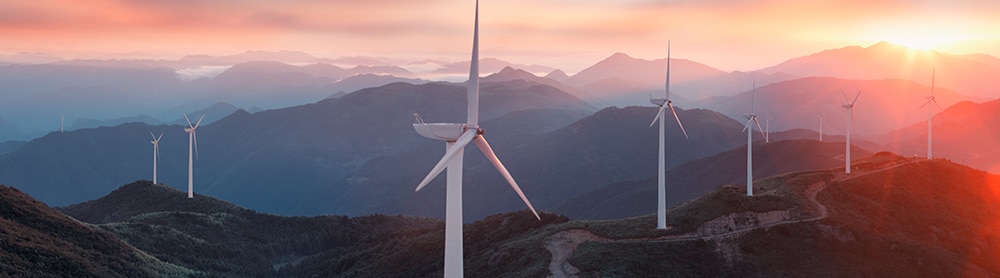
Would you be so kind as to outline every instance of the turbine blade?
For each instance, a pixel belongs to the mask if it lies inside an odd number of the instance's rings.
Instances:
[[[859,91],[853,101],[850,102],[850,105],[854,105],[856,102],[862,91],[863,90],[859,90]]]
[[[759,123],[756,116],[753,116],[752,119],[755,124],[760,132],[762,136],[762,137],[766,137],[766,135],[763,130],[763,129]]]
[[[663,115],[664,111],[664,107],[661,105],[658,109],[658,111],[656,115],[653,119],[650,125],[651,128],[660,118]]]
[[[668,106],[673,114],[680,128],[686,139],[690,139],[689,138],[672,104],[668,102]]]
[[[847,103],[849,104],[850,102],[849,98],[846,95],[846,94],[842,88],[841,92],[842,90],[842,95]]]
[[[938,103],[935,99],[932,99],[932,100],[934,103],[939,109],[939,110],[943,111],[943,109]]]
[[[469,129],[462,136],[458,138],[456,142],[446,151],[444,155],[415,189],[415,191],[419,191],[444,170],[449,162],[455,157],[457,153],[465,147],[476,135],[477,131],[473,129]]]
[[[188,115],[184,114],[184,117],[187,122],[189,126],[189,127],[193,127],[190,120],[187,116]]]
[[[666,72],[665,93],[665,99],[669,101],[670,99],[670,86],[669,88],[670,82],[670,61],[671,57],[670,52],[670,40],[668,40],[668,55],[666,61]]]
[[[200,124],[202,121],[204,117],[204,115],[202,115],[194,126],[193,128],[197,128]]]
[[[750,124],[752,121],[752,119],[748,119],[748,120],[744,127],[741,131],[741,132],[746,131],[749,127],[750,129]]]
[[[153,132],[150,132],[150,134],[154,141],[158,140],[156,138],[156,137]]]
[[[851,120],[851,131],[854,131],[856,128],[856,124],[854,120],[853,111],[853,107],[852,109],[848,109]]]
[[[193,138],[193,145],[196,159],[199,159],[199,155],[196,132],[192,132],[191,134]]]
[[[162,139],[163,134],[162,132],[156,139],[157,142],[160,141],[161,137]]]
[[[922,109],[929,104],[935,100],[929,98],[927,102],[926,102],[917,109]]]
[[[497,157],[488,143],[482,135],[474,137],[474,141],[479,148],[498,171],[507,181],[513,189],[532,212],[538,220],[540,220],[540,216],[522,191],[508,171]]]

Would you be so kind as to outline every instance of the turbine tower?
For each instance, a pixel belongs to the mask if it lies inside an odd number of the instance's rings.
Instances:
[[[841,106],[847,110],[846,116],[847,118],[846,142],[845,157],[845,173],[851,173],[851,134],[853,121],[853,108],[859,96],[860,96],[861,90],[860,89],[853,101],[849,100],[846,94],[842,90],[842,94],[847,102],[847,103]]]
[[[150,142],[153,146],[153,184],[157,184],[157,164],[159,157],[159,153],[158,144],[163,135],[162,133],[158,136],[159,137],[155,136],[151,131],[150,134],[154,140]]]
[[[64,126],[65,118],[65,114],[62,114],[61,116],[61,120],[60,133],[64,133]]]
[[[650,101],[653,104],[658,106],[658,111],[651,124],[650,127],[658,121],[659,123],[659,145],[658,168],[658,193],[657,222],[657,229],[666,229],[666,222],[665,218],[666,210],[665,164],[665,148],[664,144],[665,138],[664,132],[665,128],[664,120],[665,116],[664,113],[666,108],[669,108],[673,114],[685,138],[689,138],[669,98],[670,56],[670,43],[668,40],[668,53],[666,71],[665,98],[651,98]]]
[[[746,182],[747,190],[747,196],[753,196],[753,190],[752,183],[753,179],[752,174],[752,128],[751,123],[757,126],[758,130],[766,137],[758,121],[754,111],[755,109],[755,80],[754,82],[752,92],[752,108],[750,113],[746,115],[747,121],[743,130],[747,132],[747,184]]]
[[[470,142],[474,142],[532,212],[539,221],[540,217],[505,167],[496,156],[494,152],[483,136],[483,131],[478,125],[479,83],[478,24],[478,0],[476,4],[473,47],[467,93],[468,98],[467,123],[426,123],[415,113],[416,121],[414,128],[419,135],[434,139],[446,141],[446,150],[444,155],[415,189],[419,191],[444,170],[448,169],[446,184],[445,254],[444,263],[444,277],[463,277],[464,269],[463,259],[462,212],[462,184],[463,150]]]
[[[933,103],[939,110],[943,110],[936,100],[934,96],[934,80],[936,72],[935,73],[935,69],[932,73],[932,81],[931,92],[930,96],[926,98],[928,100],[920,107],[921,109],[925,106],[928,106],[928,110],[927,118],[928,116],[927,124],[928,122],[927,147],[927,159],[929,160],[933,159],[932,150],[932,118],[933,106],[929,106],[927,105]]]
[[[188,184],[188,198],[193,198],[193,164],[194,156],[197,152],[197,143],[196,130],[205,116],[203,114],[193,126],[190,121],[186,114],[184,116],[189,126],[183,130],[189,134],[189,151]]]
[[[820,117],[819,137],[819,141],[822,142],[823,142],[823,121],[825,117],[825,114],[821,114]]]
[[[769,143],[769,137],[770,133],[769,128],[769,122],[772,120],[770,116],[769,115],[765,121],[764,135],[765,143]]]

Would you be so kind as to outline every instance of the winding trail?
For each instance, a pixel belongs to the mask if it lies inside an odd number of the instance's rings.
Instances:
[[[750,225],[722,232],[701,229],[712,222],[727,221],[732,222],[732,218],[735,213],[717,218],[703,223],[696,231],[682,234],[653,237],[615,239],[602,237],[584,229],[571,229],[558,232],[546,238],[543,244],[552,256],[549,268],[551,273],[548,277],[560,278],[569,277],[579,273],[579,269],[572,265],[567,261],[572,255],[578,245],[588,241],[601,242],[655,242],[660,243],[699,240],[714,241],[725,258],[730,263],[740,255],[734,254],[732,248],[726,248],[724,243],[752,231],[760,229],[767,229],[775,226],[822,220],[829,216],[829,209],[816,199],[818,194],[830,185],[849,179],[881,172],[918,162],[924,159],[906,159],[901,162],[896,162],[879,168],[851,174],[841,173],[836,174],[832,179],[816,182],[808,186],[803,192],[817,213],[812,217],[792,219],[788,210],[759,213],[744,213],[752,217],[762,214],[773,213],[769,218],[779,217],[781,219],[758,219]]]

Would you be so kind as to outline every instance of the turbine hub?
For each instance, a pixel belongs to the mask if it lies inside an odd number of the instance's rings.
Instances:
[[[651,98],[650,101],[653,104],[658,106],[662,106],[670,102],[668,99],[664,98]]]

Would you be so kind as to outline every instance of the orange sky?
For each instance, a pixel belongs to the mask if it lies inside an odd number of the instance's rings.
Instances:
[[[664,58],[666,41],[672,40],[674,57],[694,60],[725,70],[751,70],[776,64],[789,58],[850,45],[866,46],[882,40],[905,44],[933,44],[936,49],[958,54],[986,53],[1000,58],[1000,1],[930,0],[896,0],[884,1],[838,0],[799,1],[785,0],[636,0],[614,1],[559,0],[539,1],[520,0],[488,1],[481,2],[481,55],[526,64],[539,63],[575,72],[619,51],[644,59]],[[0,56],[21,53],[39,53],[71,58],[176,58],[188,54],[234,54],[249,50],[297,50],[323,57],[362,55],[409,59],[444,59],[452,62],[469,58],[473,1],[439,0],[297,0],[281,1],[259,0],[87,0],[0,1]]]

